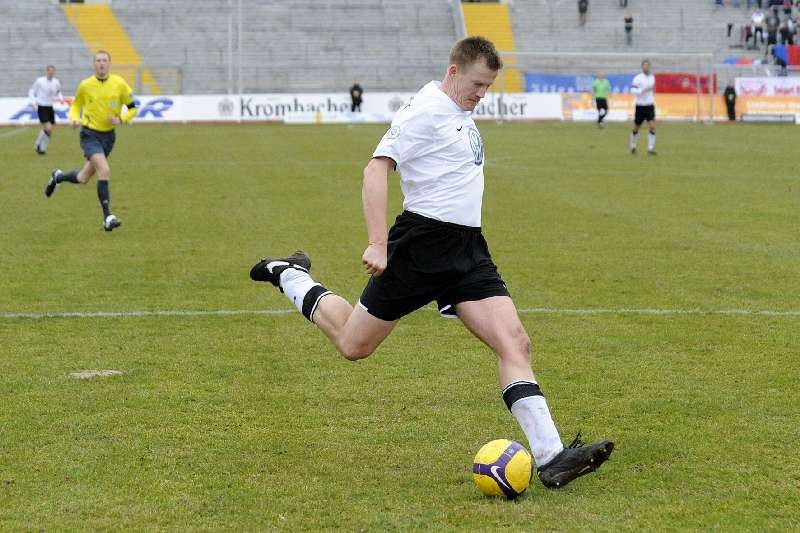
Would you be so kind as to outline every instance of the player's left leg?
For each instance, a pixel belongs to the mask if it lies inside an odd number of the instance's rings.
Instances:
[[[648,136],[648,154],[652,155],[656,155],[655,144],[656,146],[656,124],[655,119],[651,119],[653,120],[648,120],[648,127],[649,131]]]
[[[512,300],[507,296],[494,296],[476,301],[467,301],[456,304],[456,313],[468,329],[494,351],[498,358],[499,375],[505,403],[520,425],[528,440],[536,463],[539,469],[539,478],[549,488],[560,488],[579,476],[593,471],[609,457],[614,445],[609,441],[602,441],[583,447],[577,436],[569,448],[564,448],[542,392],[534,376],[531,366],[530,340],[519,318]]]
[[[105,153],[95,153],[90,156],[89,160],[98,176],[97,187],[97,193],[99,202],[103,212],[103,228],[107,231],[111,231],[115,228],[120,226],[121,222],[116,216],[111,213],[110,206],[110,193],[109,182],[111,171],[109,163]]]
[[[65,182],[80,184],[84,184],[94,175],[95,171],[94,167],[90,161],[86,161],[81,170],[73,170],[65,172],[60,169],[54,169],[52,172],[45,189],[45,194],[48,198],[52,195],[58,184]]]

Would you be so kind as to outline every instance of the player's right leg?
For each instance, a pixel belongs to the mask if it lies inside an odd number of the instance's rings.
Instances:
[[[350,360],[357,360],[370,356],[392,330],[397,322],[378,319],[359,306],[354,309],[345,299],[333,293],[310,277],[311,260],[304,252],[296,252],[292,255],[284,258],[265,258],[251,269],[250,276],[254,281],[270,282],[281,290],[302,314],[325,334],[344,357]]]
[[[637,112],[637,117],[635,118],[632,132],[630,136],[630,149],[632,154],[636,154],[637,149],[638,133],[641,125],[643,121],[640,121],[638,114],[638,109]]]
[[[614,445],[611,441],[599,441],[584,447],[580,441],[580,433],[567,448],[563,446],[543,394],[535,379],[531,366],[530,341],[511,298],[507,296],[494,296],[485,299],[461,302],[456,305],[456,314],[470,331],[492,349],[498,357],[499,376],[505,403],[520,425],[529,441],[542,483],[549,488],[561,488],[573,480],[598,468],[611,455]]]

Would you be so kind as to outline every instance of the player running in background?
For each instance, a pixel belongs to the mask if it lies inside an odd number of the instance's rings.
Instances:
[[[598,113],[598,119],[597,123],[599,128],[603,128],[603,121],[608,112],[608,97],[611,88],[610,83],[605,77],[603,71],[598,71],[598,77],[592,82],[592,88]]]
[[[61,85],[59,80],[54,77],[56,68],[52,65],[46,65],[46,75],[41,77],[37,78],[31,87],[28,94],[33,108],[37,113],[40,122],[42,126],[42,130],[37,138],[35,145],[36,152],[40,155],[45,155],[55,124],[55,114],[53,106],[54,101],[63,102],[63,97],[61,93]]]
[[[484,183],[484,150],[472,113],[503,66],[494,44],[481,37],[470,37],[457,42],[450,53],[449,64],[443,82],[430,81],[396,115],[391,126],[378,145],[364,171],[362,198],[369,243],[361,259],[370,278],[355,308],[310,277],[311,261],[302,251],[286,258],[264,259],[250,270],[252,280],[269,282],[279,288],[306,318],[322,330],[347,360],[367,358],[392,331],[400,318],[436,300],[441,315],[458,319],[497,354],[503,399],[528,439],[543,485],[552,488],[560,488],[579,476],[593,471],[610,456],[614,443],[605,440],[584,447],[577,437],[566,449],[561,440],[544,397],[531,368],[530,341],[503,280],[493,262],[481,230],[481,212]],[[388,233],[386,229],[388,174],[397,169],[404,198],[404,209]]]
[[[87,161],[81,169],[63,172],[59,168],[53,171],[45,189],[45,196],[50,197],[59,183],[66,182],[86,184],[95,173],[98,177],[97,188],[98,196],[103,212],[103,227],[108,232],[121,225],[120,220],[110,212],[110,197],[109,186],[110,170],[108,159],[115,142],[115,126],[122,123],[127,123],[135,117],[137,113],[131,89],[122,77],[110,73],[111,60],[109,52],[99,51],[94,54],[93,63],[95,74],[81,82],[70,108],[70,116],[73,126],[82,125],[80,133],[80,146]],[[128,108],[123,114],[122,106]]]
[[[636,75],[633,80],[631,91],[635,96],[635,114],[633,130],[630,137],[630,147],[632,155],[637,153],[637,146],[638,134],[641,124],[647,120],[649,129],[648,138],[648,154],[655,155],[656,134],[655,123],[656,116],[655,105],[655,77],[650,71],[650,61],[645,59],[641,64],[642,72]]]

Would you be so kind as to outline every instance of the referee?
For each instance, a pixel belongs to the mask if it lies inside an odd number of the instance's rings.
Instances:
[[[600,71],[597,78],[592,82],[592,89],[594,94],[598,115],[597,123],[599,128],[603,128],[603,121],[608,112],[608,96],[610,92],[610,82],[605,77],[603,71]]]
[[[42,126],[42,130],[37,138],[35,145],[36,154],[45,155],[55,124],[55,114],[53,106],[54,101],[63,102],[63,97],[61,93],[61,85],[59,80],[54,77],[56,68],[52,65],[46,65],[46,75],[36,79],[29,91],[29,97],[33,108],[37,113],[40,122]]]
[[[455,43],[443,81],[429,81],[395,116],[391,126],[379,143],[364,171],[362,199],[369,243],[361,258],[367,273],[372,275],[355,307],[310,277],[311,260],[302,251],[285,258],[265,258],[250,270],[252,280],[272,283],[282,291],[304,316],[325,334],[348,361],[369,357],[403,317],[435,300],[442,316],[460,319],[466,328],[493,350],[497,357],[503,401],[527,437],[541,482],[548,488],[560,488],[580,476],[595,470],[612,454],[613,442],[602,441],[583,446],[578,438],[565,448],[531,367],[530,341],[504,282],[491,257],[481,229],[481,211],[484,186],[484,146],[472,114],[503,66],[494,44],[481,37],[469,37]],[[388,233],[386,227],[388,176],[397,169],[404,198],[404,209]]]
[[[137,115],[132,90],[122,77],[109,73],[111,62],[110,53],[101,50],[95,53],[93,63],[95,74],[82,81],[72,102],[69,113],[73,126],[81,125],[80,138],[80,146],[87,161],[80,171],[75,170],[64,172],[55,168],[45,188],[45,196],[50,197],[59,183],[66,182],[85,184],[96,173],[98,177],[97,188],[98,196],[103,212],[103,228],[108,232],[120,226],[121,222],[110,210],[110,199],[109,184],[110,170],[108,158],[114,146],[116,125],[129,122]],[[123,106],[128,109],[123,112]]]

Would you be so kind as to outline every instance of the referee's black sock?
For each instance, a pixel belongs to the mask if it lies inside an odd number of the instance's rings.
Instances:
[[[56,183],[60,183],[65,181],[73,183],[78,183],[78,170],[71,170],[73,171],[63,172],[59,173],[56,177]]]
[[[103,210],[104,218],[109,216],[111,214],[110,209],[110,198],[109,185],[108,180],[98,180],[97,185],[97,190],[98,196],[101,206]]]

